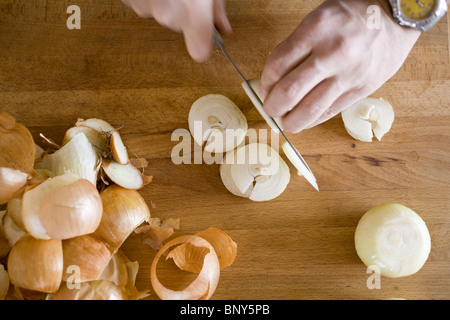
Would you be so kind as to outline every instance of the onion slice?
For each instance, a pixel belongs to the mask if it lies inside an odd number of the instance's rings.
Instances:
[[[206,142],[205,151],[210,152],[221,153],[229,151],[235,148],[243,142],[248,129],[248,126],[246,118],[239,108],[228,98],[222,95],[216,94],[210,94],[200,98],[194,102],[189,113],[189,128],[192,135],[197,144],[201,146]]]
[[[358,101],[341,113],[344,124],[347,131],[354,139],[366,142],[371,142],[374,134],[376,138],[380,141],[385,134],[391,129],[395,117],[393,108],[391,104],[385,100],[372,98],[365,98]]]
[[[152,176],[146,176],[141,173],[137,168],[130,163],[124,165],[119,163],[119,162],[107,160],[103,160],[102,167],[107,176],[115,183],[120,186],[127,189],[137,190],[142,188],[146,185],[152,182]]]
[[[215,251],[211,244],[207,241],[199,236],[192,235],[178,237],[166,243],[160,250],[155,257],[152,264],[150,273],[152,286],[157,295],[163,300],[194,300],[203,299],[207,300],[211,298],[217,287],[220,275],[220,265],[219,260]],[[159,280],[156,273],[157,264],[162,255],[170,248],[176,245],[183,244],[187,243],[201,248],[205,248],[208,252],[203,256],[202,267],[196,279],[187,286],[184,290],[178,291],[166,288]]]
[[[284,192],[290,180],[290,174],[289,167],[275,150],[266,144],[258,143],[252,143],[227,153],[225,159],[220,168],[220,174],[222,181],[227,189],[232,193],[239,196],[248,198],[253,201],[266,201],[273,200]]]

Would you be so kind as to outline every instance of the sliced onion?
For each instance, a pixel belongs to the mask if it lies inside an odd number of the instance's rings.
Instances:
[[[243,197],[247,197],[251,200],[256,201],[266,201],[273,200],[284,192],[290,180],[290,176],[289,167],[275,150],[266,144],[258,143],[253,143],[227,153],[225,158],[225,162],[221,164],[220,171],[221,178],[226,188],[233,194]]]
[[[391,129],[395,117],[393,108],[391,104],[385,100],[372,98],[364,98],[351,106],[342,112],[342,117],[346,130],[354,139],[367,142],[371,142],[374,134],[378,140],[381,140],[384,135]]]
[[[144,175],[135,167],[130,163],[123,165],[115,161],[103,160],[102,167],[107,176],[115,183],[120,186],[124,188],[134,190],[138,190],[142,188],[146,185],[152,182],[153,177]]]
[[[189,128],[192,135],[197,144],[201,146],[205,143],[205,151],[210,152],[221,153],[229,151],[241,144],[244,140],[248,127],[247,121],[244,115],[238,107],[228,98],[222,95],[214,94],[209,94],[198,99],[192,106],[189,113]]]
[[[182,236],[174,239],[166,243],[157,254],[154,259],[151,268],[151,281],[154,290],[159,297],[164,300],[187,300],[210,299],[215,291],[219,281],[220,273],[220,264],[216,252],[209,242],[202,238],[194,235],[195,236]],[[203,256],[203,266],[196,279],[187,286],[184,290],[178,291],[169,289],[160,283],[156,273],[156,268],[159,260],[166,251],[173,246],[184,243],[188,243],[201,248],[205,248],[209,252]]]

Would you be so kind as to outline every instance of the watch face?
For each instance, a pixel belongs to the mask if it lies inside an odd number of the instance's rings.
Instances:
[[[436,5],[436,0],[400,0],[400,7],[403,14],[409,19],[417,21],[425,19],[429,17],[433,14],[435,5]]]

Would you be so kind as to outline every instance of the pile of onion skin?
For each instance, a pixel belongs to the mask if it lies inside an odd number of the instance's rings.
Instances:
[[[42,136],[48,145],[47,151],[36,145],[29,130],[6,113],[0,113],[0,299],[67,300],[135,300],[147,297],[149,290],[139,291],[134,284],[139,268],[138,262],[129,260],[120,249],[125,240],[140,227],[147,233],[164,230],[162,225],[154,226],[156,218],[150,218],[150,209],[138,190],[152,182],[152,177],[144,175],[140,169],[147,167],[144,159],[131,159],[118,131],[107,122],[99,119],[80,120],[66,132],[61,146]],[[162,299],[210,299],[218,283],[220,269],[234,263],[237,246],[222,230],[211,228],[196,235],[178,237],[163,245],[161,240],[166,240],[171,233],[160,239],[161,247],[154,260],[150,276],[155,293]],[[174,245],[179,245],[167,254],[181,270],[199,273],[197,279],[182,291],[173,291],[160,284],[156,275],[156,265],[161,255]]]

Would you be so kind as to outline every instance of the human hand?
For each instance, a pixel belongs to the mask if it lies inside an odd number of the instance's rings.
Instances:
[[[225,0],[122,0],[126,5],[134,10],[140,17],[147,18],[153,18],[162,25],[174,31],[183,33],[188,51],[192,58],[199,62],[207,61],[212,51],[213,41],[213,29],[214,25],[223,33],[231,33],[231,26],[226,15]]]
[[[261,94],[265,97],[264,108],[267,114],[273,117],[281,117],[282,128],[293,133],[313,127],[333,117],[358,100],[366,97],[374,92],[396,73],[406,59],[421,32],[400,26],[393,20],[386,0],[328,0],[307,16],[293,33],[275,49],[266,62],[261,78]],[[380,29],[370,29],[367,24],[367,10],[370,5],[377,5],[381,10]]]

